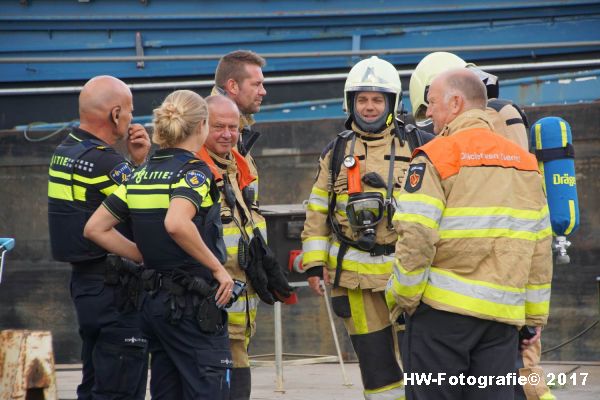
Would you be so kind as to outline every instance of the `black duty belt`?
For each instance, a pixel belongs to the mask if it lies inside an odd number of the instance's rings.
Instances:
[[[171,278],[169,275],[161,274],[160,274],[158,282],[158,289],[162,288],[168,290],[166,291],[171,291],[174,287],[176,284],[173,283]],[[177,287],[182,287],[179,285],[177,285]]]
[[[104,275],[106,271],[106,257],[102,258],[88,261],[74,262],[71,263],[72,269],[73,272],[79,274],[95,274]]]

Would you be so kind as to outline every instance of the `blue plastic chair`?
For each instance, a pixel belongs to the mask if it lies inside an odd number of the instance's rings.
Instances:
[[[1,284],[4,264],[5,254],[9,251],[13,249],[15,244],[15,240],[12,238],[0,238],[0,249],[1,253],[0,258],[0,282]]]

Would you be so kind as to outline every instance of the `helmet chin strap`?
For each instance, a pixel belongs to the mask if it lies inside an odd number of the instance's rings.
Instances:
[[[368,122],[363,119],[359,115],[356,110],[356,106],[353,107],[353,117],[355,122],[361,130],[371,133],[378,133],[386,127],[385,123],[389,113],[389,101],[388,96],[384,96],[385,102],[385,108],[381,116],[372,122]]]

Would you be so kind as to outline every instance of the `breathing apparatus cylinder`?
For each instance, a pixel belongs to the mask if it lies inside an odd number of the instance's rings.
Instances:
[[[560,117],[545,117],[536,122],[531,129],[531,142],[537,158],[540,170],[544,177],[544,184],[547,196],[551,223],[554,236],[553,249],[557,254],[556,264],[569,263],[570,259],[567,253],[567,249],[571,244],[565,237],[577,230],[579,223],[579,212],[574,161],[574,150],[572,144],[572,135],[570,125]]]

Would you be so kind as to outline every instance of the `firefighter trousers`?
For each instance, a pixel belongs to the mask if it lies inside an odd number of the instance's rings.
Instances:
[[[364,397],[369,400],[384,399],[404,399],[404,390],[402,380],[402,371],[399,364],[395,339],[395,333],[389,318],[389,312],[386,305],[383,291],[374,291],[367,289],[350,289],[337,287],[332,290],[332,307],[336,315],[342,318],[345,326],[350,336],[352,344],[358,358],[364,390]]]
[[[508,376],[513,373],[516,360],[516,348],[518,341],[518,332],[516,326],[438,310],[421,303],[407,321],[406,341],[408,353],[405,358],[406,384],[407,400],[477,400],[481,399],[492,400],[514,400],[514,386],[493,384],[468,383],[468,378]],[[445,384],[437,382],[428,384],[417,379],[431,373],[435,378],[440,374],[445,374]],[[460,379],[461,373],[464,378],[453,385],[448,382],[452,379]]]

